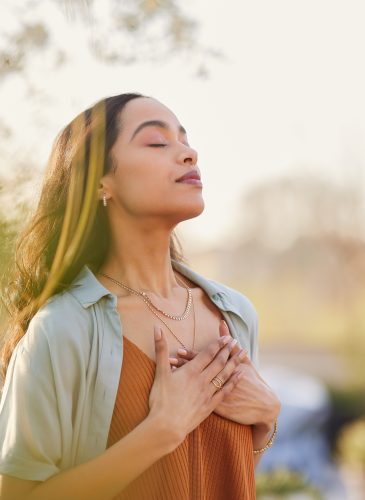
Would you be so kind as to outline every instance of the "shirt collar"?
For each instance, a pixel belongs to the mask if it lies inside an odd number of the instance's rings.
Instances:
[[[114,306],[117,302],[117,296],[103,286],[99,280],[95,276],[88,266],[84,266],[80,272],[72,282],[68,290],[78,301],[85,309],[94,304],[104,297],[108,297]],[[203,289],[217,306],[224,310],[230,310],[236,313],[234,305],[230,302],[230,295],[225,291],[225,287],[213,281],[209,280],[192,270],[183,263],[173,260],[172,263],[173,267],[183,275]]]
[[[84,266],[80,272],[73,281],[68,289],[68,290],[85,309],[97,302],[102,298],[106,296],[116,303],[116,296],[103,286],[99,280],[95,276],[88,266]]]
[[[208,279],[197,273],[182,263],[177,261],[172,261],[173,267],[183,275],[199,286],[203,290],[204,290],[218,308],[224,311],[229,311],[234,313],[241,317],[245,321],[243,317],[241,308],[237,305],[237,301],[233,298],[237,296],[237,293],[225,286],[217,282]]]

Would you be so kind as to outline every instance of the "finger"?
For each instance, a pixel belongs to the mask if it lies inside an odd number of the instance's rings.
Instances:
[[[229,351],[226,347],[230,340],[230,336],[225,336],[215,340],[212,342],[195,356],[190,362],[191,369],[195,369],[201,372],[214,360],[216,356],[219,352],[224,350],[227,355]],[[216,373],[220,370],[216,370],[215,374]]]
[[[222,389],[216,391],[213,395],[211,399],[211,403],[213,409],[220,404],[220,403],[227,395],[231,393],[241,379],[243,375],[242,374],[239,370],[235,370],[225,384]]]
[[[178,356],[189,360],[193,359],[196,356],[197,352],[198,351],[193,351],[180,348],[177,351]]]
[[[219,332],[220,336],[225,336],[230,335],[230,332],[227,324],[225,320],[221,320],[220,323],[219,328]],[[236,340],[233,341],[237,344],[236,345],[231,351],[231,356],[237,353],[241,349]]]
[[[166,339],[164,334],[162,330],[159,325],[154,325],[155,352],[156,360],[156,367],[155,378],[165,377],[171,372],[170,367],[168,352],[168,347]]]
[[[231,357],[239,352],[241,348],[237,343],[232,349],[231,352]]]
[[[237,353],[241,350],[241,348],[238,343],[237,339],[232,339],[231,342],[231,348],[230,357],[231,357]]]
[[[233,339],[231,344],[232,346],[230,356],[231,357],[238,353],[241,349],[241,347],[238,342],[237,339]],[[244,360],[243,358],[241,362],[245,362],[245,358]],[[247,354],[247,349],[246,352]]]
[[[244,357],[243,355],[242,358],[241,363],[248,364],[246,365],[250,365],[252,366],[251,360],[250,359],[248,355],[248,351],[245,347],[243,350],[245,353]]]
[[[230,335],[230,332],[227,324],[225,320],[222,319],[220,322],[219,327],[219,332],[220,336],[225,336]]]
[[[230,354],[231,346],[231,342],[230,342],[220,350],[215,357],[208,366],[204,369],[203,374],[206,380],[210,381],[225,368],[228,362]],[[193,359],[190,363],[194,363]]]
[[[212,395],[216,392],[219,382],[224,385],[237,370],[240,371],[239,366],[243,357],[245,356],[246,352],[245,350],[240,350],[240,352],[235,355],[231,358],[230,358],[225,366],[222,371],[215,375],[211,381]]]
[[[169,361],[170,365],[175,367],[178,368],[189,362],[189,360],[185,360],[182,358],[169,358]]]
[[[182,348],[177,349],[177,354],[178,358],[182,358],[186,360],[190,360],[194,358],[198,353],[198,351],[187,350]],[[236,339],[231,339],[231,355],[229,356],[232,356],[238,352],[239,352],[241,348]]]
[[[185,360],[181,358],[179,358],[179,362],[178,367],[182,366],[190,362],[188,361],[190,360]]]

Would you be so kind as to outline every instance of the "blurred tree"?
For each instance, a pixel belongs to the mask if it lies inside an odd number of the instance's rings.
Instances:
[[[350,465],[358,466],[361,468],[364,484],[365,482],[365,419],[363,418],[345,427],[340,434],[338,441],[338,451],[341,460]]]
[[[40,176],[38,153],[40,143],[45,140],[42,132],[49,129],[53,111],[53,104],[58,103],[55,89],[48,90],[43,76],[59,71],[74,61],[76,52],[79,58],[91,58],[103,64],[125,67],[139,62],[162,63],[177,56],[181,59],[200,76],[207,76],[206,62],[211,58],[219,56],[218,52],[201,44],[198,38],[198,22],[185,12],[186,4],[179,0],[25,0],[1,0],[0,56],[0,88],[11,97],[0,110],[0,170],[4,173],[0,183],[1,206],[10,208],[0,213],[0,274],[4,274],[7,262],[13,251],[14,237],[33,203],[26,200],[32,197]],[[36,130],[39,140],[28,147],[23,143],[27,133],[22,132],[22,137],[18,138],[22,113],[25,124],[30,119],[31,126]],[[32,190],[27,186],[32,182]]]
[[[364,232],[365,208],[360,185],[338,185],[324,179],[294,176],[264,182],[244,195],[241,211],[237,215],[234,234],[222,247],[193,256],[193,264],[200,271],[241,291],[250,297],[259,312],[261,341],[270,347],[270,352],[282,357],[287,353],[285,360],[289,366],[303,367],[338,385],[349,384],[364,387],[365,373],[364,357],[365,353],[365,318],[363,312],[365,296],[365,237]],[[330,350],[332,355],[326,358],[323,352]]]
[[[44,77],[71,66],[76,56],[83,61],[89,58],[107,66],[123,67],[143,61],[153,64],[161,64],[178,57],[200,77],[208,74],[207,61],[220,55],[217,51],[200,43],[198,35],[198,22],[185,13],[184,4],[179,0],[50,0],[1,0],[0,52],[0,88],[11,97],[0,110],[0,170],[12,170],[17,163],[25,161],[37,164],[39,145],[32,145],[32,156],[20,146],[23,141],[18,139],[19,121],[13,118],[23,112],[28,120],[30,115],[32,125],[40,138],[51,126],[53,106],[57,107],[57,93],[53,87],[47,88]],[[70,99],[77,98],[70,91]],[[15,113],[15,106],[20,106]]]
[[[282,249],[290,246],[295,240],[304,236],[309,237],[336,235],[340,238],[365,238],[364,213],[365,207],[361,185],[354,184],[338,185],[328,180],[309,176],[294,176],[266,181],[250,191],[243,199],[240,216],[241,222],[241,229],[238,233],[238,239],[256,239],[273,248]]]
[[[6,217],[3,212],[0,212],[0,288],[2,288],[2,283],[6,280],[8,268],[10,257],[13,254],[15,238],[17,233],[18,228],[18,224]],[[2,310],[2,305],[0,300],[0,325],[1,323]],[[0,195],[2,186],[0,183]]]
[[[256,477],[256,492],[258,500],[292,500],[296,498],[306,500],[321,500],[322,496],[319,490],[312,485],[299,473],[283,469],[278,469],[271,472],[259,472]]]
[[[54,36],[57,24],[60,20],[60,14],[70,22],[83,26],[83,37],[91,54],[102,61],[109,63],[134,63],[141,60],[164,61],[167,56],[171,57],[187,53],[198,65],[198,74],[205,74],[206,69],[204,61],[208,58],[219,56],[218,51],[200,44],[197,35],[198,22],[184,13],[178,0],[107,0],[100,2],[93,0],[54,0],[50,3],[43,0],[2,0],[2,17],[9,20],[6,28],[0,36],[0,81],[12,73],[24,71],[36,51],[44,52],[51,47],[53,61],[59,65],[67,62],[68,55],[61,40]]]
[[[2,299],[2,295],[4,288],[8,283],[8,277],[9,273],[12,269],[13,263],[12,259],[14,255],[17,236],[23,225],[28,218],[29,213],[31,209],[31,204],[24,195],[24,190],[28,183],[31,182],[34,174],[22,165],[17,165],[16,170],[11,178],[0,178],[0,276],[0,345],[2,340],[1,336],[4,332],[1,328],[2,324],[6,319],[6,311],[5,304]]]
[[[13,247],[13,243],[16,231],[15,232],[14,227],[9,220],[8,220],[0,213],[0,277],[1,280],[5,272],[8,259]]]

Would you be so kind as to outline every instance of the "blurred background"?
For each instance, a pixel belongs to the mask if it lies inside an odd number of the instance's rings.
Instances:
[[[182,225],[179,232],[188,261],[195,270],[243,292],[253,301],[260,318],[260,371],[279,394],[283,404],[277,443],[264,456],[257,475],[258,498],[319,498],[356,500],[365,498],[365,147],[365,65],[365,3],[360,0],[275,0],[237,1],[177,0],[1,0],[0,13],[0,271],[4,281],[6,265],[12,257],[16,235],[35,204],[50,148],[58,131],[80,111],[104,96],[133,91],[156,97],[172,109],[188,131],[189,141],[199,152],[206,207],[203,215]],[[0,321],[7,320],[3,309]]]

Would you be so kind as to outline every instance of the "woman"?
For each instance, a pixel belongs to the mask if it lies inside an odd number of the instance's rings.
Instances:
[[[1,499],[160,499],[254,499],[254,464],[275,438],[279,401],[254,368],[257,348],[256,315],[249,301],[237,292],[194,273],[180,261],[173,232],[179,222],[200,215],[204,206],[196,152],[189,146],[186,133],[174,114],[158,101],[136,94],[124,94],[106,99],[78,116],[60,135],[53,149],[36,212],[18,247],[17,272],[9,293],[13,317],[2,356],[7,369],[0,410],[0,440],[3,444],[0,458]]]

